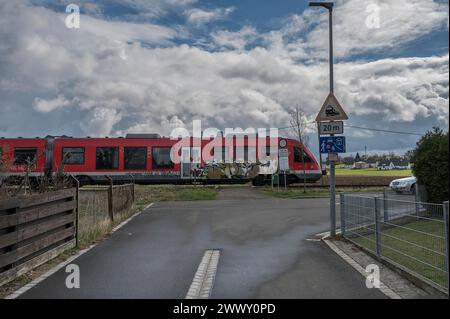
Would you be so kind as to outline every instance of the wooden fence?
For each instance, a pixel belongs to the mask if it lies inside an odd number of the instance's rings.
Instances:
[[[98,218],[103,218],[107,217],[111,221],[115,220],[116,215],[128,212],[132,207],[134,202],[134,184],[115,185],[111,185],[103,187],[87,187],[79,189],[79,202],[81,214],[88,215],[95,220]]]
[[[65,250],[76,246],[77,228],[77,188],[69,188],[36,195],[16,197],[0,201],[0,286],[55,257]]]

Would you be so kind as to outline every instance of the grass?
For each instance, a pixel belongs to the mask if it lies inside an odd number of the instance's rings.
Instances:
[[[207,200],[212,200],[216,198],[218,191],[214,187],[196,186],[172,185],[136,185],[135,191],[136,203],[138,207],[144,206],[151,202],[164,201],[184,201]]]
[[[382,256],[402,266],[407,269],[420,275],[428,279],[442,287],[447,287],[447,277],[445,273],[434,268],[445,269],[445,251],[444,240],[424,234],[423,233],[427,233],[437,236],[444,237],[444,227],[443,222],[427,220],[420,220],[401,225],[403,227],[407,227],[408,229],[397,227],[382,230],[381,236],[382,252]],[[359,233],[365,237],[356,236],[351,238],[354,242],[374,252],[375,252],[375,233],[367,234]],[[431,250],[440,252],[440,254],[430,251]],[[404,255],[414,256],[414,259]],[[431,265],[431,266],[422,263],[421,261]],[[422,233],[412,231],[417,230]]]
[[[279,198],[290,198],[313,197],[329,197],[329,190],[326,188],[314,188],[308,187],[305,193],[301,187],[295,188],[289,188],[286,190],[280,186],[280,190],[276,187],[273,188],[269,187],[264,188],[263,192],[267,195]],[[335,192],[341,192],[352,193],[379,192],[383,190],[383,189],[379,187],[351,188],[341,188],[337,187]]]
[[[402,170],[379,170],[375,168],[357,169],[353,169],[341,167],[336,167],[336,175],[339,176],[384,176],[405,177],[412,176],[412,173],[410,169]]]

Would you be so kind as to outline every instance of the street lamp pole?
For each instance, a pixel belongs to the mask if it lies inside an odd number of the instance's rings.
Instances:
[[[332,17],[334,2],[310,2],[308,6],[317,7],[323,7],[327,9],[329,14],[329,79],[330,93],[334,93],[334,72],[333,67],[334,63],[333,52],[333,22]],[[335,165],[334,160],[331,160],[329,155],[330,173],[330,236],[333,237],[336,235],[336,205],[335,201],[336,197],[335,188]],[[320,136],[319,130],[318,135]]]

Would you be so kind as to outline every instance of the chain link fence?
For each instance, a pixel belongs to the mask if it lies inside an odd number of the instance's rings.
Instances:
[[[394,199],[387,197],[385,192],[384,196],[367,196],[351,194],[341,194],[341,230],[344,237],[374,254],[435,287],[448,293],[449,280],[448,273],[448,202],[441,204],[436,204],[410,200]]]

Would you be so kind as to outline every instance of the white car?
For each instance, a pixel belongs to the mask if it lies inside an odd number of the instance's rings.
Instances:
[[[398,193],[408,193],[413,194],[415,193],[417,180],[416,177],[412,176],[410,177],[409,177],[398,179],[393,180],[389,185],[390,188]]]

